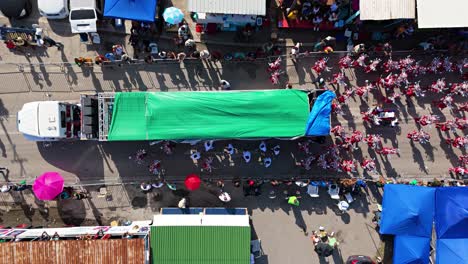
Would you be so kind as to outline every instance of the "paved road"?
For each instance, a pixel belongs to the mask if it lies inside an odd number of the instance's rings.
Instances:
[[[0,82],[8,85],[3,85],[0,106],[2,117],[0,124],[0,146],[3,156],[0,160],[1,164],[10,168],[9,180],[32,179],[46,170],[56,170],[64,174],[68,182],[123,181],[137,180],[150,176],[146,166],[137,164],[127,158],[141,148],[149,149],[150,153],[147,163],[154,159],[162,160],[167,176],[181,179],[189,173],[200,170],[193,163],[189,157],[190,150],[196,148],[200,150],[201,146],[178,145],[173,155],[165,156],[158,146],[149,147],[147,142],[134,142],[98,143],[93,142],[55,143],[48,147],[25,140],[16,130],[16,113],[24,103],[37,100],[75,100],[80,92],[96,91],[135,91],[139,90],[162,91],[197,90],[216,90],[221,78],[230,80],[234,89],[244,90],[282,88],[270,85],[264,63],[237,63],[204,65],[200,63],[188,62],[184,65],[174,64],[159,64],[151,66],[134,66],[123,68],[87,71],[76,67],[61,68],[56,66],[47,66],[28,68],[21,72],[9,65],[0,66]],[[343,153],[343,157],[353,158],[359,161],[366,156],[376,158],[379,172],[387,176],[410,178],[419,178],[448,177],[447,168],[456,165],[456,159],[462,152],[446,145],[444,138],[455,135],[440,135],[435,128],[429,130],[432,137],[430,145],[410,144],[406,137],[407,132],[416,129],[414,118],[420,115],[434,112],[443,118],[450,118],[451,114],[446,110],[440,112],[429,105],[433,98],[426,98],[420,102],[401,102],[398,107],[401,121],[401,135],[389,128],[369,128],[364,126],[359,113],[381,99],[381,94],[377,93],[364,102],[359,99],[351,99],[343,117],[332,118],[333,125],[342,124],[350,131],[355,129],[368,133],[382,134],[385,146],[391,146],[400,148],[400,157],[382,158],[361,144],[360,148],[350,153]],[[297,142],[281,141],[282,142],[268,141],[269,147],[279,143],[282,149],[280,156],[273,160],[273,165],[269,168],[265,168],[259,163],[243,164],[240,154],[234,155],[231,161],[222,155],[222,150],[227,142],[217,142],[215,151],[208,154],[217,158],[212,174],[205,174],[211,177],[220,177],[325,176],[334,174],[315,168],[309,171],[305,171],[295,166],[295,162],[305,157],[297,149]],[[309,69],[315,59],[304,59],[295,66],[288,60],[284,68],[288,75],[290,83],[299,88],[314,88],[312,82],[317,76]],[[375,75],[363,75],[359,72],[347,71],[347,75],[353,85],[362,85],[365,79],[376,79]],[[249,148],[255,153],[259,142],[234,142],[236,149]],[[324,151],[322,146],[316,145],[313,150],[320,153]],[[425,76],[426,83],[440,76]],[[445,76],[456,80],[459,76]]]

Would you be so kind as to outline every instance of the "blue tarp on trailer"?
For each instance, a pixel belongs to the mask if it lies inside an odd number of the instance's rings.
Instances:
[[[318,96],[313,106],[308,118],[305,135],[308,136],[325,136],[329,135],[330,131],[330,116],[332,109],[332,101],[336,96],[334,92],[330,91],[325,91],[324,93]]]
[[[155,17],[157,0],[106,0],[104,6],[104,17],[119,18],[139,21],[150,22],[155,22]]]

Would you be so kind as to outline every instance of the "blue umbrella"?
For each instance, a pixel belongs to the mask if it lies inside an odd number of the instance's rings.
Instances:
[[[173,7],[168,7],[170,8],[166,8],[163,14],[163,19],[164,17],[165,22],[174,25],[179,24],[184,19],[184,15],[182,11],[180,9]]]

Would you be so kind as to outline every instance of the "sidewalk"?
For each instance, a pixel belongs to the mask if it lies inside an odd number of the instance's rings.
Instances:
[[[232,201],[226,205],[219,200],[216,194],[217,188],[205,184],[198,190],[189,192],[181,188],[176,191],[171,191],[166,187],[154,190],[146,194],[142,193],[138,185],[117,185],[105,186],[112,197],[107,200],[99,195],[99,186],[87,188],[92,198],[80,200],[72,199],[46,202],[35,200],[31,191],[0,193],[0,211],[3,215],[0,220],[0,224],[13,227],[23,223],[37,227],[61,227],[65,225],[84,226],[106,226],[115,220],[121,222],[140,220],[152,220],[162,207],[176,207],[179,200],[183,197],[187,197],[190,207],[246,207],[251,215],[253,239],[261,239],[265,256],[258,263],[276,264],[293,262],[300,263],[320,263],[308,235],[304,235],[302,227],[309,233],[322,225],[328,230],[334,231],[340,243],[338,254],[330,258],[327,263],[340,263],[350,255],[358,253],[375,257],[380,241],[379,237],[371,224],[372,212],[377,208],[376,203],[380,203],[381,193],[375,189],[361,196],[356,196],[347,214],[338,215],[336,202],[330,199],[324,188],[320,190],[320,198],[311,198],[305,193],[306,189],[295,186],[282,185],[274,187],[264,183],[261,195],[244,197],[241,188],[235,188],[231,183],[226,181],[225,190],[231,194]],[[300,190],[302,197],[299,207],[291,207],[284,199],[283,190],[293,193]],[[278,197],[272,200],[267,196],[274,189]],[[17,197],[17,203],[13,206],[11,196]]]

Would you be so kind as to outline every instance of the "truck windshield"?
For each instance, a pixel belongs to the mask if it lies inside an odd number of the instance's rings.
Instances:
[[[92,10],[75,10],[71,11],[70,19],[73,20],[77,20],[92,19],[96,19],[94,10],[90,9]]]

